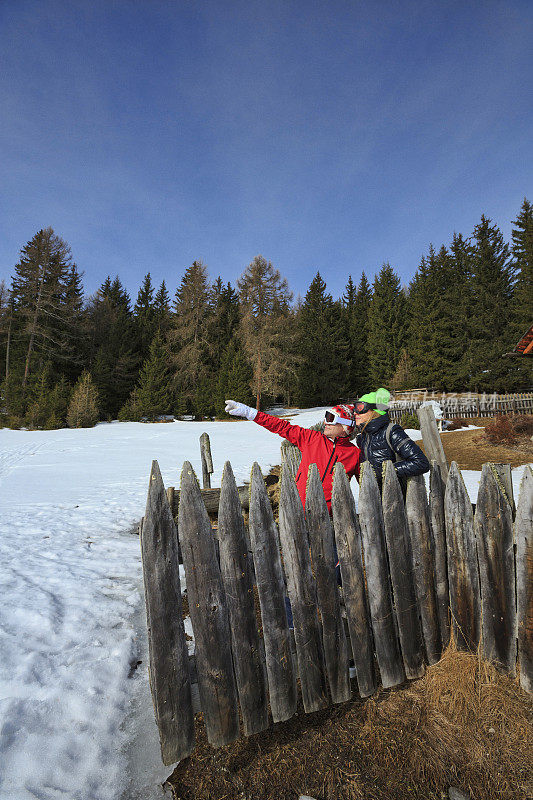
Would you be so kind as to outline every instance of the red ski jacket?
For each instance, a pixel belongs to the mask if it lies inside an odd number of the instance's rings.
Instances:
[[[355,475],[359,480],[360,462],[360,449],[346,438],[339,438],[332,440],[317,431],[301,427],[259,411],[256,416],[255,422],[272,432],[281,436],[296,446],[302,452],[302,458],[296,477],[297,488],[304,508],[305,506],[307,477],[309,468],[313,462],[317,465],[322,482],[328,509],[331,513],[331,506],[333,475],[334,466],[338,462],[342,463],[349,478]]]

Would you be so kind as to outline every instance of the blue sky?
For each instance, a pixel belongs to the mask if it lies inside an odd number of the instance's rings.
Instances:
[[[449,243],[454,230],[469,236],[483,212],[499,224],[507,238],[525,195],[533,202],[533,4],[530,0],[470,2],[404,0],[372,2],[233,0],[91,0],[0,0],[0,277],[9,278],[21,247],[41,228],[49,225],[70,244],[89,294],[109,275],[118,274],[134,298],[147,271],[157,286],[164,278],[172,294],[193,259],[203,259],[211,276],[234,282],[259,252],[284,274],[296,296],[304,293],[318,269],[335,298],[343,292],[349,273],[357,280],[364,269],[370,278],[388,260],[407,284],[429,244]]]

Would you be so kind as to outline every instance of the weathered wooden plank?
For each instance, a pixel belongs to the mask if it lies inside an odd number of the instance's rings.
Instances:
[[[449,591],[447,567],[446,534],[444,506],[444,495],[445,487],[441,474],[439,465],[433,459],[431,463],[429,504],[435,573],[435,583],[439,624],[442,647],[446,648],[450,639],[450,620]]]
[[[295,479],[301,460],[301,452],[298,448],[287,441],[283,441],[281,445],[281,462],[282,470],[285,470],[285,474],[290,474]]]
[[[279,531],[289,598],[291,603],[294,625],[294,633],[302,697],[305,711],[309,713],[325,708],[328,704],[324,657],[318,613],[318,604],[316,586],[311,567],[308,534],[302,505],[293,476],[282,472],[279,511]]]
[[[203,489],[211,489],[211,479],[210,477],[213,472],[213,466],[211,452],[209,435],[205,432],[200,437],[200,445],[202,469],[202,481]]]
[[[381,497],[373,468],[365,467],[362,472],[359,496],[359,519],[361,530],[369,602],[376,653],[381,675],[382,685],[386,688],[396,685],[406,680],[396,630],[387,562]]]
[[[374,663],[374,649],[368,604],[365,589],[362,555],[361,533],[354,500],[343,464],[337,463],[334,468],[332,502],[334,529],[342,580],[346,615],[356,673],[358,687],[361,697],[368,697],[376,691],[377,685]]]
[[[171,513],[157,461],[153,461],[150,477],[146,509],[141,531],[141,547],[148,629],[150,683],[156,720],[158,726],[163,764],[169,765],[187,757],[194,750],[194,723],[188,663],[188,655],[182,613],[182,602],[178,558],[178,547],[176,527]]]
[[[403,660],[406,676],[410,679],[417,678],[424,674],[423,644],[411,557],[411,548],[408,521],[401,488],[396,472],[391,461],[385,461],[382,490],[382,502],[385,538],[386,540],[396,616]]]
[[[201,495],[208,513],[217,513],[220,500],[220,488],[214,488],[210,489],[201,489]],[[237,486],[242,509],[248,510],[249,506],[249,486]],[[180,494],[179,490],[174,490],[173,495],[173,502],[172,509],[175,517],[178,511]]]
[[[286,720],[293,716],[296,711],[297,701],[296,679],[293,667],[291,648],[291,635],[288,628],[285,603],[285,589],[280,556],[278,535],[269,498],[259,465],[255,462],[252,468],[250,490],[249,530],[252,547],[258,595],[261,612],[271,711],[274,722]]]
[[[420,423],[420,427],[426,455],[429,461],[435,460],[440,465],[442,479],[446,485],[448,476],[448,465],[432,407],[426,406],[417,409],[417,413]]]
[[[209,519],[204,505],[196,476],[190,463],[185,461],[182,471],[178,523],[187,587],[187,593],[196,649],[199,690],[209,744],[216,747],[228,744],[239,736],[239,727],[236,688],[233,671],[230,628],[224,590]]]
[[[428,664],[435,664],[440,658],[442,650],[435,586],[435,576],[430,519],[424,476],[418,475],[408,479],[406,498],[406,510],[411,540],[411,549],[416,592]]]
[[[518,645],[520,672],[520,684],[524,690],[533,693],[533,470],[530,466],[526,466],[521,484],[515,523],[517,585],[518,629]]]
[[[445,491],[445,512],[448,574],[453,635],[459,649],[475,651],[479,643],[480,635],[480,592],[473,520],[472,505],[461,474],[456,462],[452,462]]]
[[[231,465],[228,460],[223,470],[218,521],[218,534],[220,546],[220,565],[229,615],[235,673],[245,735],[249,736],[265,729],[268,725],[266,676],[261,655],[261,649],[254,609],[253,586],[241,506]]]
[[[516,506],[514,500],[514,495],[511,472],[511,465],[504,463],[497,463],[491,462],[491,469],[495,478],[501,489],[503,494],[507,499],[511,507],[512,515],[513,521],[516,514]]]
[[[514,676],[516,672],[516,617],[515,574],[512,513],[511,505],[500,489],[497,479],[490,464],[483,464],[474,520],[480,576],[482,612],[482,644],[484,656],[505,672]]]
[[[316,588],[322,626],[322,639],[329,684],[333,703],[341,703],[351,699],[351,691],[348,668],[348,648],[341,611],[335,564],[334,533],[324,495],[323,487],[316,464],[312,464],[309,471],[306,496],[305,512],[310,548],[316,583]]]

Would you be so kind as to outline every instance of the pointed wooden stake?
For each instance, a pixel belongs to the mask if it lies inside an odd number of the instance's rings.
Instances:
[[[335,565],[334,534],[325,499],[322,485],[316,464],[312,464],[309,470],[307,487],[305,512],[312,559],[317,589],[318,602],[322,625],[322,637],[327,671],[333,703],[342,703],[351,698],[351,692],[348,669],[348,649],[341,612]]]
[[[380,493],[373,468],[365,468],[361,481],[359,496],[359,519],[361,528],[365,568],[375,647],[383,685],[386,689],[406,680],[396,631],[387,563],[383,517]]]
[[[528,465],[525,469],[521,484],[515,524],[515,535],[517,550],[517,594],[518,616],[518,645],[520,668],[520,684],[524,690],[533,693],[533,469]]]
[[[188,654],[182,615],[182,602],[179,572],[177,531],[168,502],[157,461],[153,461],[149,484],[147,503],[141,534],[141,546],[148,628],[150,683],[156,720],[159,730],[162,758],[164,765],[170,765],[187,757],[194,750],[194,723],[188,662]]]
[[[258,464],[254,463],[251,476],[250,493],[249,528],[253,555],[257,587],[261,611],[271,711],[274,722],[287,720],[295,714],[297,705],[296,679],[294,674],[291,649],[291,636],[288,628],[285,604],[285,589],[280,556],[278,534],[262,473]]]
[[[516,672],[516,629],[515,572],[513,540],[512,507],[500,488],[493,472],[490,464],[483,464],[474,520],[480,574],[482,609],[482,639],[484,656],[505,672],[514,676]]]
[[[198,682],[201,703],[209,743],[214,747],[223,746],[235,740],[239,734],[238,708],[231,649],[231,636],[225,596],[210,523],[196,476],[190,463],[185,461],[181,475],[181,485],[178,516],[178,525],[187,584],[188,600],[196,647]]]
[[[334,527],[342,580],[346,614],[359,692],[362,698],[369,696],[377,690],[377,682],[374,667],[374,649],[368,604],[366,595],[362,557],[361,532],[355,508],[355,504],[346,473],[342,464],[336,463],[334,470],[332,504]]]
[[[222,479],[218,520],[218,535],[220,547],[220,566],[227,601],[233,649],[233,658],[245,735],[249,736],[265,729],[268,725],[266,678],[262,657],[262,649],[258,633],[254,607],[252,579],[240,499],[231,465],[228,460],[224,467]]]
[[[406,509],[411,539],[411,548],[416,591],[428,664],[435,664],[440,658],[442,650],[435,590],[435,577],[429,512],[424,477],[420,475],[409,478],[408,482],[406,500]]]
[[[445,487],[439,466],[434,459],[431,464],[429,504],[434,555],[437,607],[441,639],[443,650],[447,647],[450,637],[450,615],[447,561],[445,517],[444,510],[444,497]]]
[[[423,645],[413,573],[409,528],[401,487],[396,472],[391,461],[386,461],[384,465],[382,500],[384,527],[399,635],[404,665],[407,678],[414,679],[424,674]]]
[[[476,651],[480,637],[480,592],[475,538],[473,524],[472,506],[460,471],[455,461],[451,463],[445,494],[445,510],[448,574],[453,632],[458,649]]]
[[[328,704],[324,659],[318,615],[316,585],[312,572],[309,554],[309,544],[303,509],[294,480],[291,475],[282,472],[279,512],[279,530],[289,597],[292,608],[296,649],[304,709],[308,713],[325,708]]]

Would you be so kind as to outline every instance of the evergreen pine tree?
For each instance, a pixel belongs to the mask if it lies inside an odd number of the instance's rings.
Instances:
[[[406,300],[405,295],[401,288],[400,281],[389,263],[383,265],[379,273],[374,280],[372,300],[370,304],[368,346],[370,366],[370,383],[372,387],[385,386],[390,382],[397,367],[401,352],[404,345],[406,325]]]
[[[88,307],[85,316],[88,355],[87,360],[91,367],[91,373],[99,393],[101,411],[103,415],[113,418],[129,396],[138,376],[140,357],[134,322],[130,308],[130,299],[117,276],[112,282],[108,277]]]
[[[155,326],[156,330],[161,330],[165,335],[170,325],[171,314],[170,305],[170,300],[166,286],[165,281],[163,280],[155,297],[154,304]]]
[[[333,301],[331,294],[326,292],[326,285],[318,271],[307,291],[304,302],[298,313],[299,337],[299,354],[302,360],[298,370],[298,402],[302,407],[331,403],[339,399],[344,383],[349,344],[343,335],[341,324],[340,308]]]
[[[350,340],[354,349],[352,355],[352,378],[353,384],[350,388],[350,397],[359,396],[369,389],[370,383],[370,362],[368,344],[370,317],[370,309],[372,297],[372,290],[365,273],[363,270],[357,291],[355,310],[351,324]]]
[[[138,340],[139,358],[144,362],[148,356],[149,351],[156,327],[156,314],[153,297],[153,290],[150,273],[147,273],[139,290],[133,312]]]
[[[473,276],[472,288],[474,304],[471,313],[469,328],[469,343],[466,355],[469,372],[469,388],[481,391],[506,391],[513,385],[513,368],[512,359],[504,357],[508,336],[508,325],[512,308],[513,273],[509,256],[509,249],[500,230],[487,217],[483,216],[474,231]]]
[[[173,398],[171,387],[171,376],[168,364],[169,364],[168,351],[162,335],[159,331],[155,336],[151,344],[148,358],[143,365],[136,390],[135,403],[136,409],[141,416],[152,420],[159,415],[169,414],[172,410]]]
[[[514,311],[513,338],[519,339],[533,322],[533,206],[524,198],[520,213],[513,222],[514,227],[512,231],[512,253],[517,275],[513,301]]]
[[[240,337],[253,370],[253,387],[256,400],[256,408],[260,408],[262,395],[269,392],[272,397],[277,394],[293,366],[291,362],[294,358],[290,309],[291,294],[286,281],[272,265],[259,255],[250,263],[238,282],[241,305]]]
[[[187,270],[176,292],[175,311],[168,334],[168,339],[174,372],[174,377],[178,395],[188,411],[194,412],[198,385],[202,381],[209,375],[208,367],[209,349],[208,344],[207,325],[210,312],[209,301],[210,290],[206,266],[201,261],[195,261]]]
[[[226,416],[224,411],[226,399],[236,399],[246,404],[254,404],[251,386],[253,375],[252,369],[246,356],[237,338],[235,336],[227,346],[221,360],[221,364],[218,375],[215,408],[215,412],[218,417]]]
[[[98,391],[93,383],[89,372],[84,371],[78,380],[72,394],[67,413],[67,423],[70,428],[92,427],[97,423],[99,414],[98,409]]]

